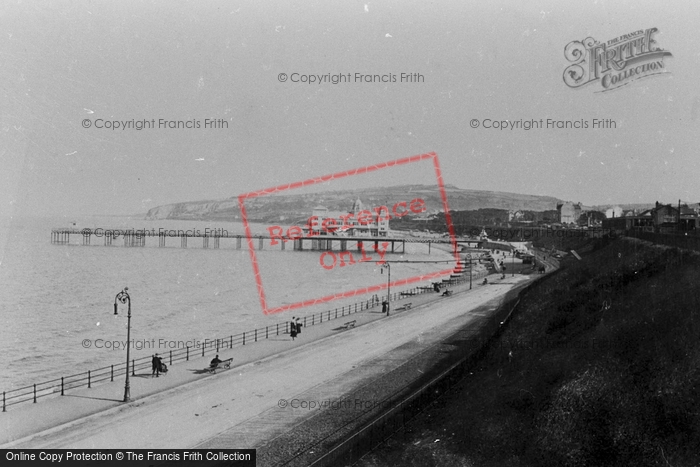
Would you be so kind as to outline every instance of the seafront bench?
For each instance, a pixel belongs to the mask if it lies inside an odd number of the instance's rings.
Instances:
[[[354,328],[356,324],[356,320],[354,320],[344,323],[342,327],[344,327],[347,331],[347,329]]]
[[[217,369],[229,369],[232,362],[233,358],[228,358],[230,359],[223,360],[219,362],[215,365],[211,365],[208,369],[209,373],[215,373]]]
[[[400,296],[409,296],[416,295],[416,293],[412,292],[400,292]]]
[[[413,303],[409,302],[397,308],[396,307],[396,311],[410,310],[412,306],[412,304]]]

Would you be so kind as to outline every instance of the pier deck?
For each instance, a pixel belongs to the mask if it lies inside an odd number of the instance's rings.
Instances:
[[[309,250],[314,251],[348,251],[352,246],[360,252],[364,243],[372,243],[378,247],[380,243],[390,243],[390,253],[405,253],[405,243],[420,243],[428,245],[429,251],[432,244],[448,244],[453,243],[448,239],[401,237],[387,237],[316,235],[282,241],[277,237],[266,235],[251,235],[229,232],[223,229],[206,229],[202,231],[198,229],[183,230],[127,229],[52,228],[51,233],[51,244],[66,245],[71,244],[71,235],[81,237],[80,245],[88,246],[93,245],[115,246],[123,242],[123,247],[147,247],[147,238],[158,238],[158,247],[167,247],[168,241],[178,243],[181,248],[188,248],[188,242],[198,238],[202,240],[202,248],[222,249],[222,240],[235,240],[235,249],[242,249],[244,238],[251,249],[263,250],[266,243],[270,247],[285,250],[287,242],[291,242],[295,251]],[[461,241],[474,243],[473,240],[458,240]]]

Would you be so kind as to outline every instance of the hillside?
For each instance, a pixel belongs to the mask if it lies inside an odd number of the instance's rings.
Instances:
[[[363,466],[403,465],[414,466],[458,465],[463,466],[628,466],[633,465],[700,466],[700,326],[698,320],[700,255],[631,239],[602,240],[581,262],[572,259],[562,270],[545,279],[526,294],[508,327],[466,378],[393,437],[359,463]]]
[[[272,195],[258,197],[246,201],[246,210],[250,220],[262,222],[298,221],[308,218],[313,208],[322,205],[333,211],[347,211],[358,197],[366,206],[375,207],[384,205],[391,206],[398,202],[409,201],[414,198],[424,198],[429,213],[436,213],[443,209],[442,199],[436,186],[418,185],[403,185],[357,190],[343,190],[306,194]],[[554,197],[462,189],[447,184],[446,188],[449,210],[472,210],[484,208],[542,211],[556,209],[556,204],[563,202]],[[240,211],[237,197],[220,200],[196,201],[170,204],[156,207],[149,210],[146,216],[148,220],[167,219],[192,220],[214,220],[229,221],[240,219]]]

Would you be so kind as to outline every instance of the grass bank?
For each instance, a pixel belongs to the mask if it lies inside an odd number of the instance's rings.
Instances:
[[[687,466],[700,464],[700,307],[700,258],[696,253],[652,245],[634,239],[598,240],[582,261],[567,261],[564,269],[541,283],[525,295],[508,328],[466,379],[379,449],[364,459],[360,465],[570,466],[635,465]]]

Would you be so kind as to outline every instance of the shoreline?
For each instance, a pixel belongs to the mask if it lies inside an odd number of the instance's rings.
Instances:
[[[30,406],[21,406],[0,416],[0,425],[6,435],[1,441],[5,445],[34,447],[39,438],[51,437],[52,431],[93,423],[89,419],[99,419],[108,412],[121,413],[138,405],[153,403],[168,393],[177,393],[187,390],[188,385],[194,388],[208,385],[210,381],[222,377],[233,377],[238,373],[287,357],[290,352],[303,352],[303,348],[321,346],[326,340],[343,339],[353,335],[354,330],[342,331],[337,329],[342,322],[335,320],[304,329],[299,339],[293,342],[286,336],[278,340],[258,343],[254,346],[245,346],[246,355],[235,355],[231,352],[222,352],[221,358],[235,357],[234,368],[221,374],[202,377],[207,359],[199,359],[171,367],[169,374],[157,379],[138,374],[132,381],[132,402],[124,404],[117,400],[121,392],[121,382],[108,383],[89,389],[85,388],[63,397],[59,396]],[[401,312],[396,311],[388,318],[375,310],[354,314],[358,328],[371,329],[362,326],[370,322],[387,321],[406,315],[418,316],[410,310]],[[433,304],[441,299],[435,295],[425,294],[423,299]],[[418,300],[417,296],[403,298],[399,303]],[[33,419],[42,421],[38,424],[29,420]]]

